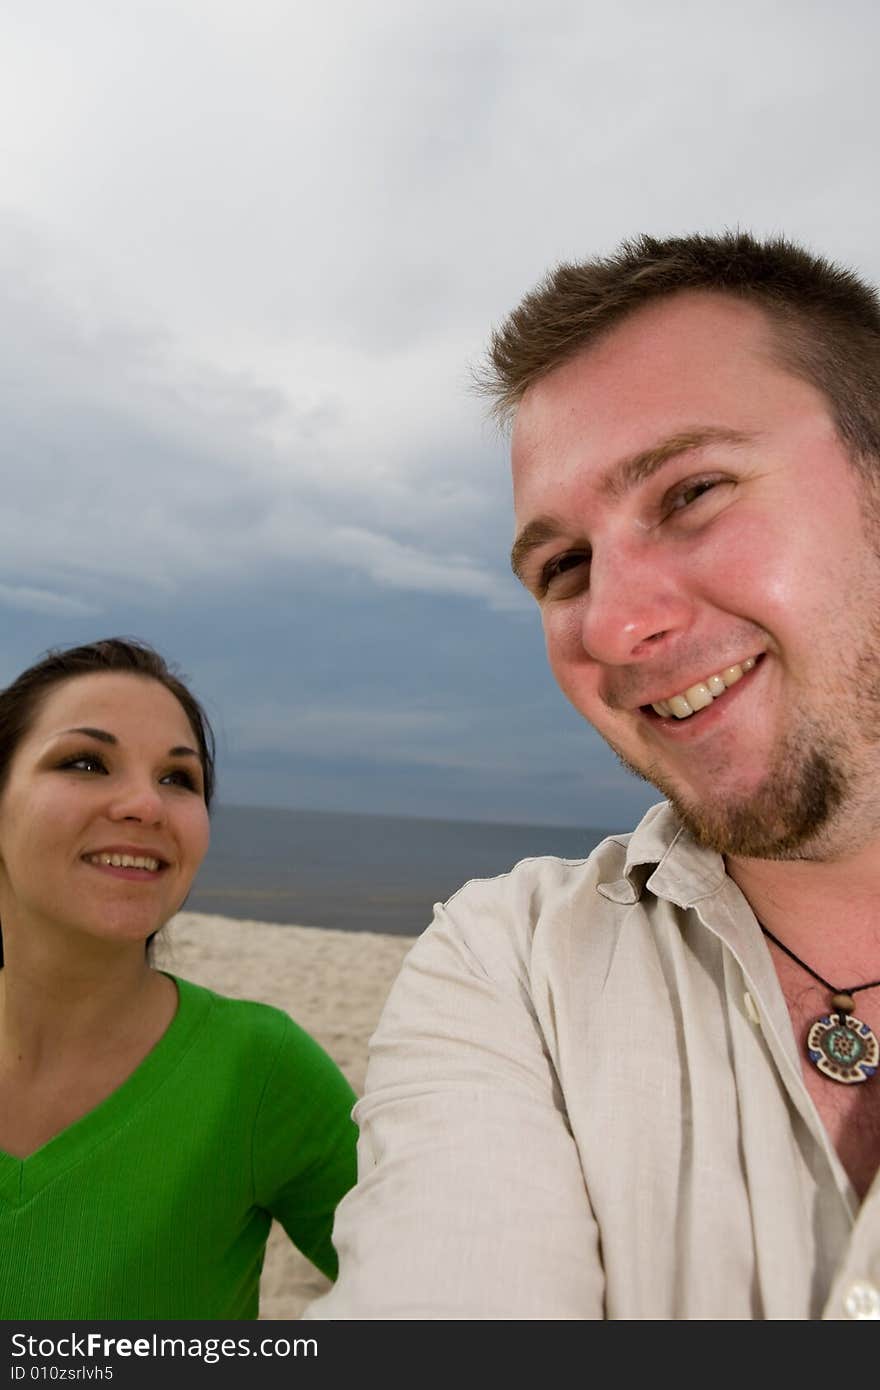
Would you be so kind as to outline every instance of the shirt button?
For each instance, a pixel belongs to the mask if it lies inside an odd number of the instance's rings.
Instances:
[[[751,1023],[755,1025],[759,1025],[761,1020],[759,1012],[750,993],[746,991],[743,996],[743,1003],[746,1015]]]
[[[856,1281],[849,1288],[844,1299],[844,1310],[848,1318],[862,1320],[880,1320],[880,1292],[873,1284],[863,1281]]]

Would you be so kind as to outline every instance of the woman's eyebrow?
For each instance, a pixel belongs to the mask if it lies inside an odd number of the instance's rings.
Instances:
[[[64,734],[71,734],[84,735],[107,744],[118,745],[118,738],[108,731],[88,726],[81,726],[60,731]],[[197,750],[185,745],[178,745],[169,749],[169,756],[184,756],[199,757]]]

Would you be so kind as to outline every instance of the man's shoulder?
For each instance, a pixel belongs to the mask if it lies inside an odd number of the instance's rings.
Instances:
[[[624,871],[628,847],[633,832],[609,834],[582,857],[576,858],[544,854],[522,858],[508,870],[492,877],[474,877],[462,884],[442,906],[448,909],[474,906],[480,903],[512,906],[527,901],[535,905],[551,900],[558,894],[576,894],[586,891],[609,876],[615,877]]]
[[[490,969],[506,964],[527,968],[535,951],[549,950],[557,958],[573,937],[599,939],[612,933],[640,895],[644,882],[675,841],[682,828],[665,802],[651,809],[633,832],[609,835],[581,859],[545,855],[521,860],[505,873],[489,878],[475,878],[466,882],[449,900],[435,905],[433,921],[413,953],[417,959],[438,944],[454,945]]]
[[[490,878],[471,878],[442,906],[450,909],[466,905],[472,907],[480,903],[512,906],[530,904],[535,908],[551,903],[559,897],[563,899],[591,893],[606,885],[612,890],[642,866],[652,867],[661,861],[680,833],[681,826],[668,804],[663,802],[650,808],[634,830],[607,835],[581,858],[546,855],[523,858],[506,872]]]

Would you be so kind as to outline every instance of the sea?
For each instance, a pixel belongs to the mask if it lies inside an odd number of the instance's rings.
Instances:
[[[541,855],[582,858],[611,831],[603,829],[511,824],[221,805],[212,814],[212,845],[185,906],[186,910],[268,922],[417,936],[430,922],[434,903],[447,899],[469,878],[494,876],[510,869],[519,859]]]

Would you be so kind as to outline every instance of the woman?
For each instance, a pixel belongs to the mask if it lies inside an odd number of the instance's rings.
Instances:
[[[0,693],[0,1246],[0,1319],[256,1319],[259,1275],[273,1215],[319,1269],[334,1278],[337,1263],[330,1239],[335,1205],[355,1180],[353,1093],[331,1059],[282,1012],[264,1005],[225,998],[151,968],[147,944],[183,903],[209,843],[208,812],[213,786],[213,740],[207,719],[194,697],[151,648],[131,640],[113,639],[50,654]]]

